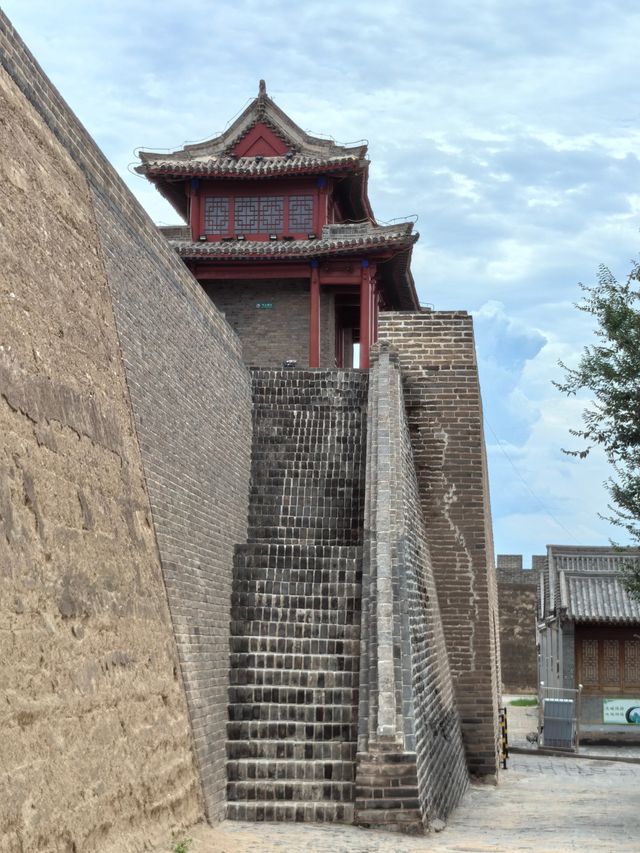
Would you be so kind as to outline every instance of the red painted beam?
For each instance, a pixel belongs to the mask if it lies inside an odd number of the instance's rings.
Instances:
[[[195,264],[191,262],[190,267],[195,277],[201,280],[234,280],[290,279],[295,278],[309,280],[309,264],[265,264],[255,263],[251,266],[241,265],[219,265],[211,266],[200,263]]]

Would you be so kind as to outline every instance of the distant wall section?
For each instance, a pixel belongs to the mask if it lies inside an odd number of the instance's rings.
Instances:
[[[536,621],[539,596],[540,560],[544,565],[545,557],[533,557],[533,569],[524,569],[522,555],[497,555],[496,562],[500,615],[500,635],[502,688],[505,693],[516,693],[537,692],[538,684],[538,661],[536,641]]]
[[[500,675],[497,594],[494,566],[489,496],[480,395],[471,317],[465,312],[424,312],[419,313],[381,312],[379,341],[387,341],[398,353],[422,510],[424,516],[450,667],[453,676],[468,764],[473,775],[496,776],[498,768],[497,716]]]

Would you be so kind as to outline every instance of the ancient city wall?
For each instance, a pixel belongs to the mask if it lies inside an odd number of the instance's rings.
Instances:
[[[397,357],[385,342],[373,348],[370,374],[362,613],[359,729],[356,782],[356,819],[359,823],[397,829],[422,829],[436,818],[445,819],[467,789],[468,777],[457,708],[455,702],[424,520],[422,514]]]
[[[482,421],[482,412],[471,317],[465,312],[426,312],[418,313],[382,312],[380,316],[379,341],[387,341],[399,354],[407,414],[420,495],[448,653],[469,768],[474,775],[493,776],[497,773],[497,711],[500,676],[497,602],[487,474]]]
[[[250,438],[250,385],[236,336],[170,249],[31,57],[0,12],[0,170],[0,248],[3,274],[0,284],[0,562],[1,573],[0,683],[4,692],[0,768],[0,850],[136,850],[203,815],[224,815],[224,751],[232,545],[245,537]]]
[[[536,568],[536,560],[541,559],[534,556],[534,569],[523,569],[521,555],[496,555],[496,565],[500,615],[500,635],[502,688],[505,693],[538,692],[538,665],[536,641],[536,622],[539,593],[539,572]]]
[[[206,291],[232,327],[242,339],[243,357],[247,365],[255,367],[269,367],[280,368],[285,359],[296,359],[298,368],[306,368],[309,363],[309,313],[310,287],[308,279],[275,280],[254,281],[215,281],[210,286],[206,280],[203,284]],[[333,293],[324,287],[321,291],[320,314],[321,367],[335,367],[335,305]]]

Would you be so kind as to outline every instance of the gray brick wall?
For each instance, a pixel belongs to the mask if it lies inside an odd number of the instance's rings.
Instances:
[[[223,816],[225,779],[224,756],[230,598],[233,544],[243,540],[246,530],[250,443],[250,379],[241,359],[239,340],[172,250],[22,44],[5,17],[0,13],[0,62],[87,181],[92,196],[135,421],[191,719],[207,814],[211,819]],[[81,269],[82,255],[75,260]]]
[[[453,676],[469,768],[474,775],[495,776],[498,771],[498,700],[500,675],[497,596],[481,403],[471,317],[465,312],[428,312],[417,313],[383,312],[380,316],[380,341],[388,341],[399,354],[407,414],[420,495],[441,612],[450,668]]]
[[[226,710],[228,682],[228,647],[233,546],[246,538],[251,423],[250,382],[248,372],[240,361],[238,341],[186,271],[179,278],[154,252],[149,252],[146,238],[94,187],[94,202],[141,449],[190,713],[208,816],[217,819],[224,815]]]
[[[298,368],[309,367],[309,279],[285,280],[274,279],[257,281],[238,280],[234,281],[204,281],[203,286],[214,303],[224,314],[228,322],[241,338],[243,355],[246,364],[252,367],[281,367],[284,359],[296,359]],[[321,292],[321,367],[335,367],[335,309],[333,293],[325,288]],[[265,303],[274,306],[266,309],[256,307]]]

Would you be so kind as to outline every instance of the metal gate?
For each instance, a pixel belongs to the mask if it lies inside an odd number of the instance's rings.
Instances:
[[[553,687],[548,687],[541,681],[539,692],[538,743],[541,747],[575,752],[579,751],[579,726],[581,685],[576,689]]]

